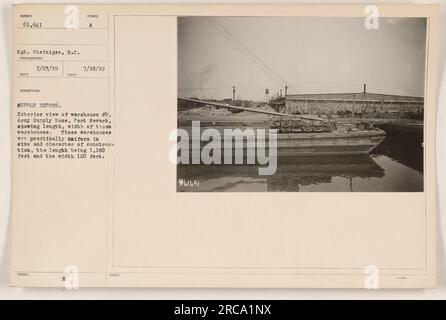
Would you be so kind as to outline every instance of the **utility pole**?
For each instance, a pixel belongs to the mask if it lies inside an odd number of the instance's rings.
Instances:
[[[287,95],[287,91],[288,87],[286,84],[285,89],[285,98]]]
[[[356,97],[357,96],[353,95],[353,99],[352,110],[351,122],[352,124],[354,123],[355,115],[355,109]]]
[[[363,89],[363,112],[365,112],[366,106],[366,85],[364,82]]]
[[[236,91],[235,86],[233,86],[233,90],[232,101],[235,102],[235,95]]]

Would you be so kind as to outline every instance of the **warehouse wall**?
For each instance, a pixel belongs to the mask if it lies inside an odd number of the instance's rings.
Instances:
[[[287,99],[279,104],[277,109],[287,113],[300,114],[312,114],[327,115],[350,116],[354,107],[355,114],[359,114],[364,117],[383,118],[422,118],[424,103],[423,98],[402,96],[385,95],[369,93],[365,94],[317,94],[295,95],[287,96]]]

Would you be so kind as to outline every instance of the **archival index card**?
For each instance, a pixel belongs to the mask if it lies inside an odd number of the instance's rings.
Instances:
[[[12,6],[12,185],[12,247],[11,286],[89,287],[190,287],[427,288],[436,286],[436,209],[435,126],[438,32],[438,6],[241,6],[25,5]]]

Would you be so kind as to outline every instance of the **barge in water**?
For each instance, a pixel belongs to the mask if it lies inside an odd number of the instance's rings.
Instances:
[[[373,126],[373,124],[362,121],[353,122],[347,125],[338,126],[334,120],[319,119],[309,116],[289,114],[249,108],[234,106],[227,104],[194,99],[187,99],[179,98],[180,101],[192,103],[202,106],[211,106],[265,114],[273,117],[269,122],[268,129],[277,129],[277,147],[278,155],[283,156],[292,156],[355,155],[368,154],[385,139],[385,131]],[[214,123],[213,128],[218,127],[218,124]]]

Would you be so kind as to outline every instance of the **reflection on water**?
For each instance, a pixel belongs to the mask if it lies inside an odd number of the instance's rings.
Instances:
[[[423,191],[423,168],[422,135],[418,133],[412,135],[396,133],[389,130],[386,138],[370,155],[356,156],[294,157],[279,157],[277,171],[273,176],[258,176],[258,165],[179,165],[177,169],[177,178],[190,182],[185,185],[177,184],[177,190],[181,192],[296,192],[417,192]]]

